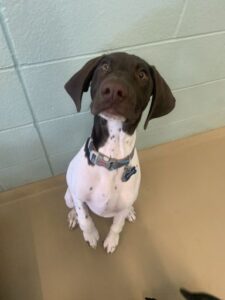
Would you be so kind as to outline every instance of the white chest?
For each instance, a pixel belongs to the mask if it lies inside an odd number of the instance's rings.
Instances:
[[[74,158],[70,164],[67,174],[67,180],[68,186],[74,197],[86,203],[91,210],[98,215],[105,217],[113,217],[119,212],[131,207],[137,197],[139,189],[141,176],[139,162],[136,149],[130,165],[135,167],[138,172],[130,177],[128,181],[124,182],[121,179],[124,171],[124,167],[111,171],[107,170],[105,167],[89,165],[84,152],[84,146],[78,153]],[[119,159],[123,158],[130,154],[134,146],[135,140],[135,136],[128,136],[121,131],[120,125],[116,123],[109,127],[109,131],[110,135],[106,144],[98,150],[108,156],[115,157]]]
[[[87,160],[84,155],[84,151],[82,148],[77,156],[73,160],[68,168],[67,177],[67,182],[70,189],[74,196],[86,203],[93,212],[104,217],[111,217],[120,211],[132,206],[137,197],[141,178],[139,162],[136,151],[131,162],[132,166],[136,166],[137,173],[131,176],[127,182],[122,182],[121,178],[124,170],[124,167],[113,171],[108,170],[103,167],[95,166],[91,166],[87,164]]]

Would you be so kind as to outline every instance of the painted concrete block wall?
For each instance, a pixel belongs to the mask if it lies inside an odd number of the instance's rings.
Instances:
[[[87,93],[83,100],[82,112],[77,114],[72,101],[63,89],[64,83],[87,61],[94,56],[113,51],[124,51],[138,55],[155,65],[170,85],[177,99],[176,109],[166,117],[152,121],[147,131],[143,131],[143,120],[138,129],[138,147],[143,148],[155,145],[219,127],[225,126],[225,0],[123,0],[88,0],[47,0],[43,1],[7,0],[0,0],[0,182],[0,191],[64,172],[69,162],[90,133],[93,118],[89,112],[90,97]]]

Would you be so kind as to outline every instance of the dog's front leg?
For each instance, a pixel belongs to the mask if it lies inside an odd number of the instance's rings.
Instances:
[[[121,231],[122,231],[125,221],[126,217],[128,216],[129,210],[124,210],[116,215],[113,220],[113,224],[111,225],[110,230],[104,242],[104,248],[106,249],[107,253],[113,253],[115,250],[119,242],[119,236]]]
[[[96,248],[98,240],[99,240],[99,234],[96,228],[92,219],[89,214],[88,209],[85,203],[81,202],[80,200],[76,200],[74,204],[75,204],[75,208],[77,213],[78,222],[81,229],[83,233],[84,239],[85,241],[89,243],[89,244],[92,248]]]

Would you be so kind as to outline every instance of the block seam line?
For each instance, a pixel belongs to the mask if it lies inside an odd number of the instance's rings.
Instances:
[[[44,154],[50,170],[51,175],[53,176],[53,169],[50,162],[48,155],[47,150],[45,146],[44,141],[41,135],[35,115],[31,104],[29,98],[25,83],[22,75],[20,69],[20,65],[18,60],[14,43],[10,33],[10,31],[7,24],[7,19],[4,14],[5,8],[3,7],[1,1],[0,3],[0,16],[1,24],[4,36],[11,55],[16,73],[21,86],[25,97],[26,102],[32,118],[34,126],[38,135]]]
[[[15,66],[12,65],[8,66],[0,67],[0,72],[9,71],[7,70],[12,70],[15,68],[13,67]]]
[[[0,172],[5,171],[3,170],[8,170],[13,168],[22,167],[25,165],[29,165],[33,163],[41,161],[45,162],[45,157],[38,157],[40,158],[36,158],[31,160],[31,159],[24,161],[19,162],[19,163],[6,166],[0,168]],[[1,183],[0,186],[1,188]]]
[[[184,0],[183,8],[182,8],[180,16],[179,16],[177,24],[175,28],[174,34],[171,36],[174,38],[176,38],[179,32],[184,16],[184,14],[185,14],[188,2],[188,0]]]
[[[200,83],[194,84],[184,87],[183,87],[172,89],[172,92],[177,92],[185,90],[192,89],[198,87],[206,86],[212,84],[219,82],[223,82],[225,79],[225,77],[223,77],[221,78],[208,81],[205,81]]]
[[[185,36],[178,37],[174,37],[172,36],[167,39],[145,43],[134,44],[129,46],[125,46],[117,47],[112,49],[108,49],[106,48],[102,50],[81,54],[73,55],[65,57],[48,59],[40,61],[28,62],[24,62],[20,63],[21,69],[25,69],[33,67],[37,67],[42,66],[71,61],[76,61],[82,59],[90,59],[99,55],[112,53],[124,51],[124,52],[128,52],[132,50],[136,50],[141,49],[147,47],[152,47],[175,43],[180,42],[199,39],[206,38],[214,36],[221,35],[225,33],[224,29],[220,30],[218,30],[210,32],[203,33],[199,33]]]
[[[29,126],[33,126],[33,122],[31,120],[30,122],[22,123],[24,124],[19,124],[14,126],[1,129],[0,128],[0,133],[5,132],[12,130],[14,130],[18,128],[18,129],[22,128],[26,127],[25,128]]]

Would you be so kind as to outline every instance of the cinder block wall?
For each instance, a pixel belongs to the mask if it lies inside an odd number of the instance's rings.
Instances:
[[[92,118],[88,110],[90,99],[87,94],[83,102],[82,112],[77,114],[71,100],[62,87],[67,79],[92,57],[107,52],[120,50],[139,55],[156,66],[172,88],[177,100],[176,110],[168,116],[151,122],[147,132],[142,129],[142,123],[139,127],[138,142],[139,148],[152,146],[225,125],[225,0],[219,0],[101,0],[30,0],[0,0],[1,23],[0,32],[0,190],[4,190],[20,185],[64,172],[70,160],[90,133]]]

